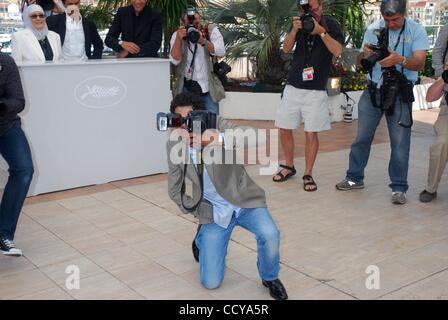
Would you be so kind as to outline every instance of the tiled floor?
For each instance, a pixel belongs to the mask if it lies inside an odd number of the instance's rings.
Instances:
[[[448,299],[448,186],[446,176],[439,190],[439,199],[433,203],[424,205],[418,202],[418,194],[424,186],[427,168],[428,148],[433,138],[432,125],[437,115],[437,111],[416,112],[409,177],[411,187],[408,204],[401,207],[390,205],[387,184],[387,160],[390,153],[384,123],[379,129],[366,174],[366,189],[354,192],[337,192],[333,185],[343,177],[347,165],[348,149],[356,131],[356,124],[335,124],[333,131],[321,134],[321,148],[316,167],[315,177],[319,184],[319,191],[315,193],[303,192],[298,176],[283,184],[274,184],[269,176],[257,176],[257,166],[247,167],[252,176],[266,191],[271,212],[281,231],[281,278],[287,288],[291,299]],[[21,216],[15,242],[24,250],[25,256],[20,258],[0,257],[0,299],[270,299],[267,291],[259,282],[256,266],[256,243],[252,235],[244,230],[236,229],[230,242],[225,280],[219,289],[210,291],[202,288],[198,280],[198,266],[191,254],[191,241],[196,229],[196,223],[192,217],[181,214],[168,197],[166,175],[159,175],[29,198]],[[376,265],[380,272],[380,289],[371,291],[366,288],[366,267]],[[303,169],[303,136],[297,132],[296,167]],[[74,283],[66,269],[71,266],[79,267],[80,289],[68,289]],[[245,124],[268,128],[272,127],[272,122],[239,122]]]

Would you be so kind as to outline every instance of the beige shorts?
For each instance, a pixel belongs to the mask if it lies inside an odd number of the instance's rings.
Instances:
[[[280,106],[277,111],[275,126],[284,129],[295,129],[299,127],[302,121],[304,122],[304,130],[307,132],[319,132],[329,130],[331,129],[330,110],[329,112],[328,96],[326,91],[298,89],[290,85],[287,85],[284,90]]]

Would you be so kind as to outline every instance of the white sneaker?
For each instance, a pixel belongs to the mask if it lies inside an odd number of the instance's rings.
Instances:
[[[406,193],[400,192],[394,192],[393,191],[391,200],[393,204],[402,205],[406,203]]]
[[[11,240],[4,238],[0,238],[0,250],[4,255],[9,256],[18,256],[18,257],[22,256],[22,252],[20,249],[16,248],[14,242]]]

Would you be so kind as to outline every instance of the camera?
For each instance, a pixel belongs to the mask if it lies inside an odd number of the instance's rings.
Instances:
[[[315,24],[313,20],[313,15],[310,7],[309,0],[298,0],[298,5],[302,10],[305,13],[300,16],[300,20],[302,21],[302,29],[305,33],[309,34],[310,33],[314,30],[315,26]]]
[[[185,124],[188,128],[188,132],[199,132],[204,133],[208,129],[216,129],[216,125],[217,117],[215,113],[209,111],[203,110],[197,110],[189,112],[186,118],[181,117],[181,115],[174,113],[164,113],[162,112],[157,114],[157,131],[166,131],[170,128],[179,128]]]
[[[369,55],[361,60],[361,64],[364,70],[371,72],[377,62],[382,60],[389,56],[389,40],[388,31],[386,28],[376,29],[375,31],[378,41],[376,45],[369,45],[370,49],[374,51]]]
[[[445,70],[442,74],[442,78],[447,85],[448,83],[448,70]]]
[[[200,33],[198,29],[198,26],[194,24],[195,17],[196,13],[196,9],[194,7],[190,6],[186,9],[187,20],[188,18],[188,23],[186,26],[187,34],[186,39],[190,42],[194,44],[198,43],[198,42],[200,38]]]

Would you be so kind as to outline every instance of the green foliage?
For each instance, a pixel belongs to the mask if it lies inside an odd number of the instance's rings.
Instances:
[[[344,70],[346,71],[344,77],[343,75],[342,80],[341,91],[344,92],[352,91],[365,90],[367,87],[367,82],[366,75],[362,69],[358,67],[353,71],[349,70]]]
[[[245,56],[256,61],[257,73],[257,80],[272,84],[279,84],[285,79],[288,63],[281,50],[282,42],[291,28],[292,17],[299,15],[296,0],[210,0],[207,7],[204,11],[206,17],[219,25],[220,29],[223,34],[228,51],[226,58],[232,60]],[[350,43],[352,47],[361,47],[365,27],[363,21],[364,5],[368,0],[324,0],[325,14],[333,17],[338,20],[346,37],[346,43]]]
[[[419,72],[419,75],[422,76],[429,77],[433,77],[435,73],[434,69],[432,67],[432,51],[427,51],[426,58],[425,66],[423,70],[424,71]]]
[[[90,5],[82,5],[80,9],[80,12],[82,16],[87,18],[95,22],[96,25],[99,30],[108,28],[110,25],[113,19],[114,10],[111,8],[96,8]]]

